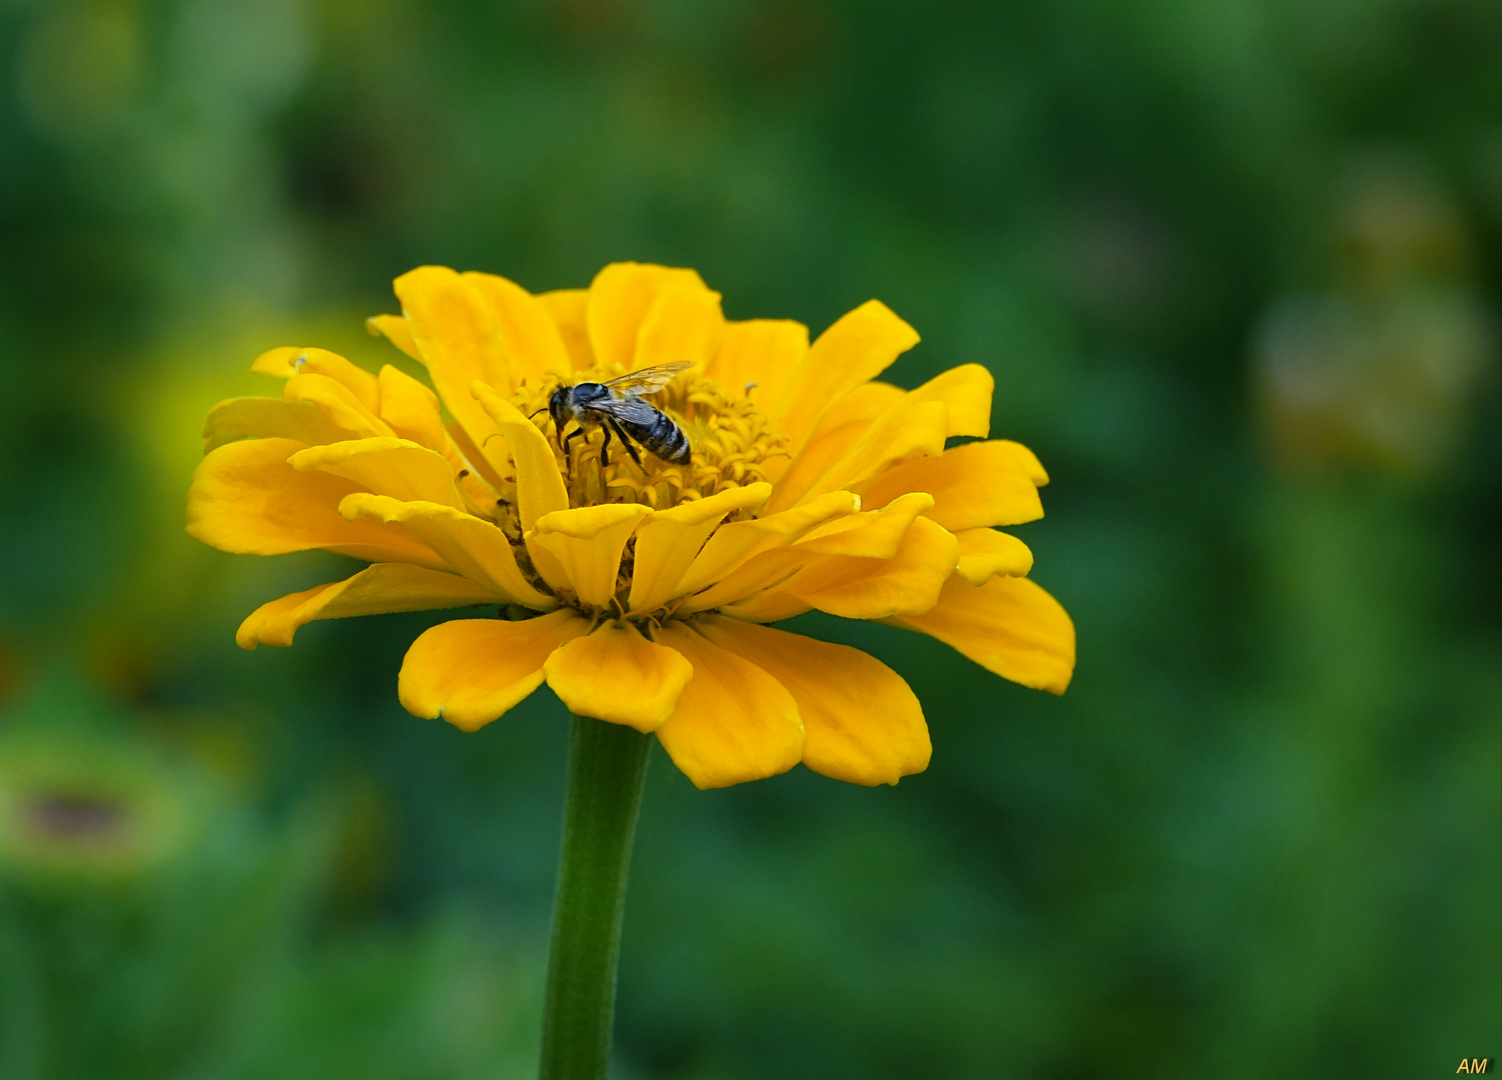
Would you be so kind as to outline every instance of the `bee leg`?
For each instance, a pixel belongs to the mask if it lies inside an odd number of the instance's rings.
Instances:
[[[571,473],[571,463],[570,450],[568,443],[577,436],[584,434],[584,428],[577,428],[561,440],[560,446]]]
[[[604,433],[600,453],[600,466],[603,471],[609,464],[608,448],[611,440],[611,424],[607,423],[601,426]]]
[[[624,446],[632,459],[638,466],[642,466],[642,460],[635,447],[614,418],[610,417],[608,421],[610,427],[614,428],[616,436]]]

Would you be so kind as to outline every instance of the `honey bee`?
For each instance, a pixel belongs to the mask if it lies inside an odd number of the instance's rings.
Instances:
[[[569,386],[559,386],[550,396],[547,408],[552,417],[560,447],[567,458],[569,441],[595,427],[601,427],[605,432],[600,451],[601,467],[609,464],[609,448],[613,432],[637,465],[642,463],[634,441],[666,463],[685,465],[690,459],[691,446],[682,429],[662,411],[641,398],[661,391],[678,374],[694,365],[689,362],[675,362],[639,370],[604,382],[584,382]],[[580,425],[565,437],[563,431],[570,419]]]

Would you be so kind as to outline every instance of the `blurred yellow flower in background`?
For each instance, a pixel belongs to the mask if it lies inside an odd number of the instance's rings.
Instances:
[[[432,389],[390,364],[374,375],[323,349],[288,347],[262,354],[253,369],[286,379],[283,398],[232,398],[212,410],[188,502],[188,532],[227,552],[267,555],[320,548],[371,562],[356,575],[265,603],[239,627],[240,645],[289,645],[299,627],[318,618],[495,604],[510,618],[469,618],[436,625],[413,642],[399,674],[399,698],[410,712],[473,730],[497,718],[546,681],[573,712],[656,734],[675,763],[702,789],[783,773],[798,762],[838,780],[887,784],[927,767],[931,744],[919,702],[900,676],[864,652],[766,626],[809,610],[890,623],[932,635],[1004,678],[1059,693],[1068,685],[1074,662],[1074,627],[1057,601],[1027,578],[1033,556],[1019,539],[995,529],[1042,517],[1037,490],[1048,478],[1031,451],[1005,439],[946,447],[947,439],[988,437],[993,378],[981,365],[962,365],[909,392],[874,379],[919,336],[877,300],[849,312],[813,342],[796,321],[725,321],[718,296],[691,270],[622,262],[602,269],[589,288],[533,295],[500,276],[422,266],[395,281],[403,315],[375,316],[368,325],[426,367]],[[693,451],[684,465],[609,446],[606,429],[557,431],[546,407],[554,389],[669,364],[688,365],[650,401],[682,429]]]

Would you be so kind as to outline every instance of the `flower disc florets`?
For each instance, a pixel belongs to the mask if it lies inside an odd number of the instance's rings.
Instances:
[[[918,335],[876,300],[849,312],[810,345],[804,326],[779,320],[725,321],[717,295],[692,271],[629,263],[607,266],[588,289],[534,295],[499,277],[423,266],[395,282],[403,311],[368,323],[425,367],[432,389],[389,364],[377,376],[323,350],[290,348],[264,354],[253,368],[287,379],[282,399],[238,398],[216,407],[205,430],[207,456],[189,494],[189,531],[224,550],[265,555],[320,547],[370,562],[359,574],[264,604],[240,626],[239,643],[287,645],[306,622],[378,612],[482,605],[501,615],[436,624],[411,646],[397,684],[407,709],[470,730],[491,722],[545,681],[574,713],[655,732],[677,765],[703,788],[780,773],[800,761],[825,775],[860,783],[891,783],[926,766],[930,744],[920,705],[900,676],[867,655],[766,626],[808,610],[891,623],[938,637],[993,672],[1026,685],[1062,692],[1073,668],[1073,628],[1059,604],[1027,578],[1033,559],[1023,542],[994,528],[1039,518],[1046,474],[1028,449],[988,438],[992,376],[977,364],[951,369],[910,392],[874,380]],[[677,465],[639,447],[638,461],[599,427],[559,432],[547,405],[558,387],[683,372],[643,398],[688,436],[689,460]]]

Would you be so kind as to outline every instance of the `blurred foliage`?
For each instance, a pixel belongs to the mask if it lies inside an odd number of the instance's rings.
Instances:
[[[232,629],[260,601],[332,577],[334,558],[233,559],[182,535],[182,498],[209,405],[258,388],[247,362],[274,344],[325,344],[372,368],[399,358],[360,329],[364,315],[393,309],[389,280],[425,261],[501,272],[536,290],[583,284],[613,258],[695,265],[725,296],[730,317],[793,316],[817,329],[874,294],[926,337],[891,373],[904,386],[961,361],[985,362],[998,376],[994,431],[1033,445],[1052,473],[1047,519],[1024,529],[1037,573],[1078,620],[1082,666],[1062,700],[1002,683],[925,638],[808,615],[803,621],[879,655],[913,682],[934,729],[934,766],[893,790],[854,789],[806,774],[701,794],[660,759],[649,777],[623,956],[618,1043],[622,1075],[696,1080],[771,1077],[1419,1076],[1502,1051],[1502,715],[1497,316],[1502,257],[1502,14],[1490,0],[1152,0],[1045,4],[611,0],[4,0],[0,13],[0,754],[0,1078],[479,1077],[530,1074],[559,819],[565,723],[547,691],[476,736],[412,720],[392,692],[404,647],[436,614],[308,626],[293,650],[236,651]]]

